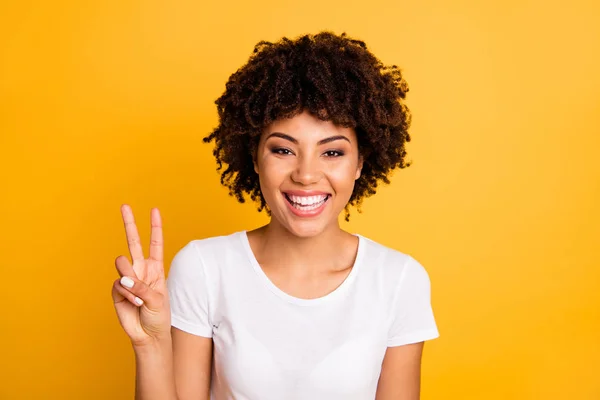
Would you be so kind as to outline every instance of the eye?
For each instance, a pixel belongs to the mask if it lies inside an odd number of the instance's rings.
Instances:
[[[273,154],[284,155],[288,155],[293,154],[289,149],[285,148],[274,148],[270,150]]]
[[[324,153],[327,157],[334,157],[332,158],[343,156],[344,154],[343,152],[336,150],[329,150]]]

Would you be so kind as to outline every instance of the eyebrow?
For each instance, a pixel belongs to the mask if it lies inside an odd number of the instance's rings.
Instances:
[[[291,136],[280,132],[274,132],[269,135],[265,141],[272,137],[278,137],[289,141],[295,144],[298,144],[298,140]],[[346,140],[350,144],[350,140],[345,136],[341,135],[336,135],[321,140],[316,144],[320,145],[332,142],[338,140]]]

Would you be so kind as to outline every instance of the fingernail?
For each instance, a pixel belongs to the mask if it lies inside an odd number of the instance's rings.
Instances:
[[[136,298],[134,300],[136,304],[141,306],[144,303],[142,299],[138,297],[134,297]]]
[[[120,283],[124,286],[128,288],[132,288],[134,285],[134,281],[130,278],[125,276],[121,278]]]

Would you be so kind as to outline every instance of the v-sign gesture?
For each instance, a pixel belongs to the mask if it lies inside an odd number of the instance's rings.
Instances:
[[[123,255],[116,258],[115,263],[118,272],[121,277],[114,282],[112,289],[112,295],[115,307],[120,323],[129,337],[134,346],[143,346],[170,335],[170,310],[163,263],[163,246],[162,223],[159,211],[156,207],[151,210],[151,238],[149,258],[145,259],[142,247],[132,211],[130,205],[122,205],[121,211],[130,253],[133,264]]]

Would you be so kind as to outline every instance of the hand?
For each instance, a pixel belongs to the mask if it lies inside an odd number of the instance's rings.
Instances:
[[[138,347],[154,343],[158,340],[170,337],[170,310],[163,263],[163,247],[162,224],[159,210],[155,208],[151,210],[151,239],[149,259],[145,259],[132,211],[129,205],[122,205],[121,211],[133,265],[129,262],[128,258],[122,255],[116,258],[115,263],[118,273],[123,278],[115,280],[112,289],[112,296],[117,314],[121,325],[131,340],[134,347]],[[134,283],[131,288],[129,284]]]

